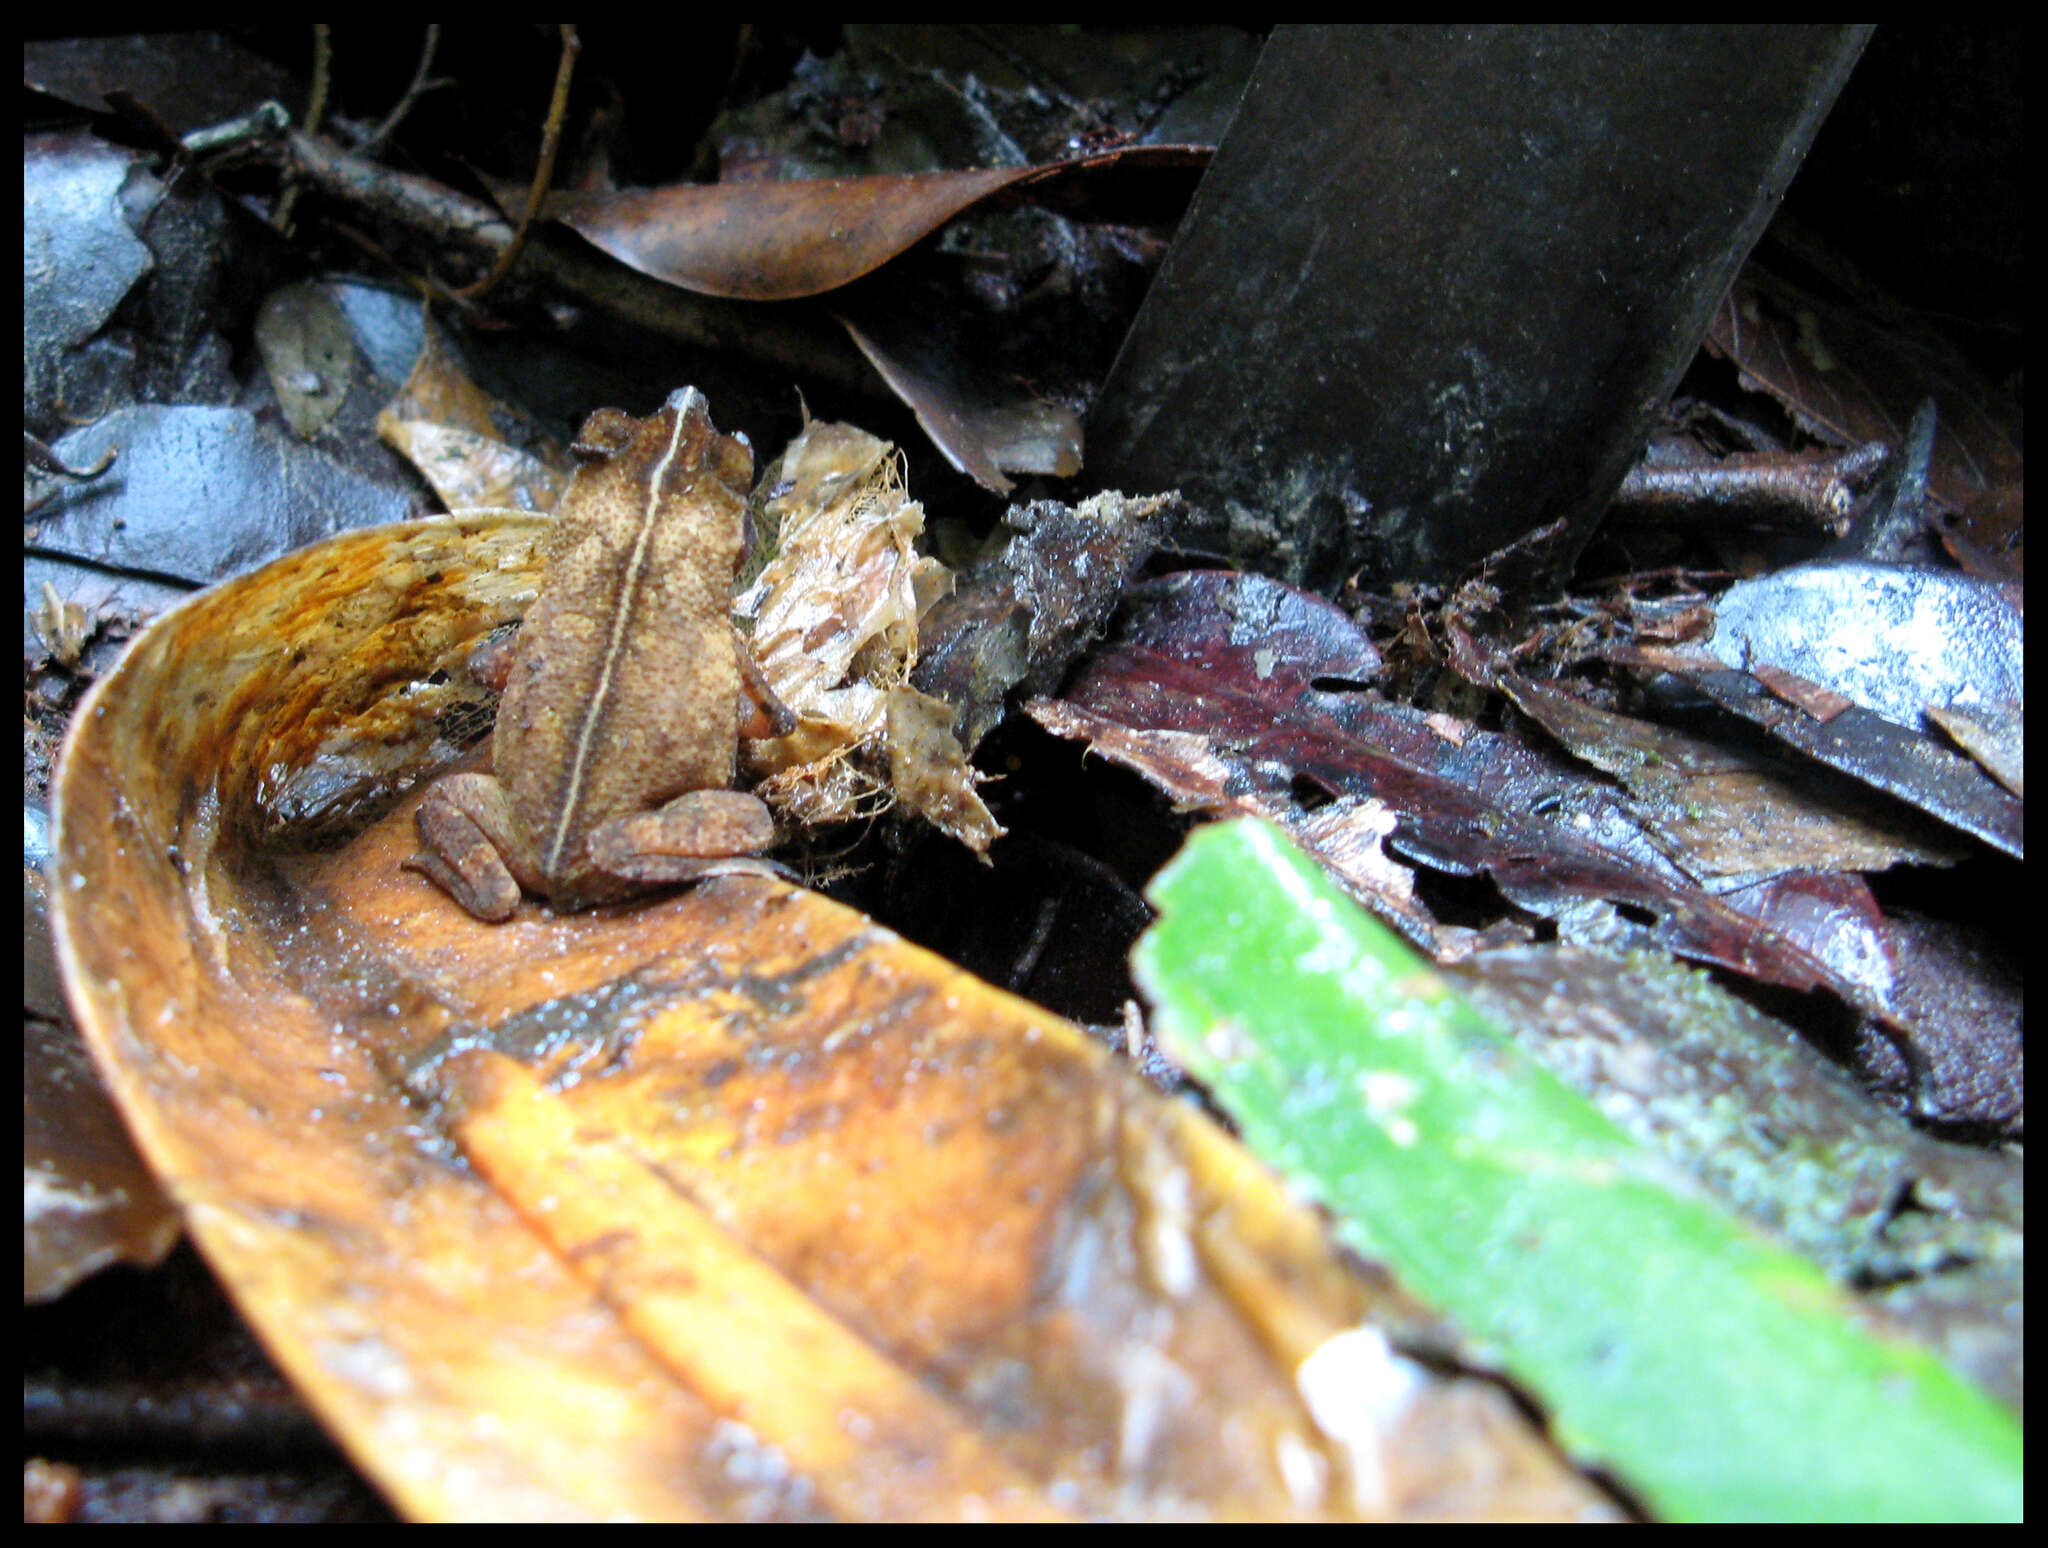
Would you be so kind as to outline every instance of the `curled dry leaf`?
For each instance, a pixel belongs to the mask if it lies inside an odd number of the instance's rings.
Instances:
[[[786,737],[748,744],[747,767],[761,779],[756,792],[779,812],[807,824],[841,822],[876,812],[896,800],[980,853],[1002,832],[979,798],[947,705],[913,693],[906,682],[918,648],[919,619],[951,582],[944,565],[918,554],[914,542],[923,529],[923,507],[909,499],[894,446],[848,424],[811,423],[761,479],[760,519],[770,556],[734,605],[752,625],[753,654],[778,697],[799,715],[798,729]]]
[[[56,784],[58,956],[89,1044],[140,1147],[265,1344],[357,1461],[407,1514],[427,1519],[1133,1516],[1584,1515],[1606,1508],[1490,1386],[1433,1375],[1390,1345],[1385,1328],[1422,1329],[1413,1307],[1335,1254],[1318,1223],[1195,1109],[1162,1100],[1073,1027],[990,988],[823,899],[764,877],[723,877],[655,902],[557,918],[531,902],[502,927],[477,922],[401,863],[413,846],[408,756],[446,748],[440,677],[531,595],[537,519],[504,513],[352,532],[230,582],[162,618],[94,691],[69,737]],[[391,808],[344,843],[280,822],[279,793],[345,789],[359,817],[379,804]]]
[[[890,688],[886,701],[886,731],[892,790],[900,806],[981,854],[1004,833],[975,790],[977,777],[957,732],[958,712],[949,702],[920,692],[906,683]]]
[[[75,666],[97,629],[98,623],[81,603],[61,597],[47,580],[42,583],[42,598],[29,612],[27,621],[49,658],[66,667]]]
[[[552,511],[566,487],[569,475],[548,458],[508,444],[498,421],[501,410],[462,370],[429,309],[422,307],[422,345],[406,384],[377,417],[378,435],[408,460],[433,487],[447,510],[500,507]]]
[[[990,193],[1041,169],[1012,167],[788,182],[751,182],[551,195],[544,211],[619,261],[655,278],[704,294],[753,301],[792,300],[833,290],[878,267]]]

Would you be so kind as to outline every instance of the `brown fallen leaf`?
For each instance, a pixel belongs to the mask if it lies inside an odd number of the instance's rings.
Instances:
[[[1491,1386],[1431,1374],[1392,1339],[1429,1338],[1429,1319],[1333,1249],[1319,1223],[1198,1111],[1163,1100],[1074,1027],[982,984],[825,899],[768,879],[730,876],[645,904],[557,918],[531,902],[506,926],[482,925],[400,864],[415,842],[404,803],[339,847],[279,823],[278,791],[319,789],[322,756],[371,745],[387,799],[408,781],[397,754],[445,746],[431,685],[478,635],[523,605],[535,521],[434,521],[352,533],[226,584],[161,619],[99,686],[73,728],[56,783],[60,963],[98,1063],[140,1147],[243,1312],[349,1453],[406,1513],[422,1519],[723,1519],[1112,1516],[1585,1516],[1611,1512]]]
[[[993,199],[1047,203],[1088,214],[1094,206],[1120,219],[1157,201],[1156,185],[1165,184],[1184,197],[1211,153],[1202,146],[1126,146],[1043,165],[772,182],[748,181],[645,189],[554,193],[544,210],[610,256],[648,276],[699,294],[750,301],[786,301],[835,292],[832,314],[954,467],[997,494],[1010,492],[1009,472],[1068,477],[1081,469],[1082,426],[1071,406],[1045,400],[987,368],[979,348],[958,338],[927,297],[902,295],[881,276],[852,287],[954,218]]]
[[[1005,190],[1072,202],[1075,184],[1107,174],[1154,174],[1187,183],[1209,161],[1209,148],[1190,146],[1125,146],[1089,156],[1039,165],[780,182],[742,182],[550,195],[543,211],[613,257],[644,274],[701,294],[756,301],[800,299],[834,290],[874,270],[963,212]]]
[[[1916,807],[2018,860],[2024,856],[2024,801],[2001,786],[1975,762],[1951,752],[1933,737],[1910,731],[1857,705],[1824,722],[1770,693],[1747,673],[1723,669],[1699,672],[1690,678],[1694,685],[1723,708],[1753,722],[1807,756]]]
[[[1930,395],[1939,401],[1940,418],[1929,475],[1929,491],[1952,508],[1964,508],[1984,492],[2016,483],[2023,471],[2023,437],[2011,406],[1952,352],[1871,322],[1750,264],[1744,268],[1708,327],[1706,344],[1739,367],[1746,383],[1768,393],[1794,414],[1803,427],[1831,444],[1847,446],[1876,440],[1901,446],[1917,403]]]
[[[1037,170],[1011,167],[792,182],[747,182],[551,195],[543,210],[619,261],[657,279],[705,294],[755,301],[799,299],[827,292],[870,272],[987,195]]]
[[[1853,783],[1598,708],[1557,688],[1501,671],[1496,683],[1522,709],[1576,755],[1620,780],[1633,795],[1635,811],[1669,855],[1696,878],[1772,874],[1786,870],[1879,871],[1896,864],[1948,864],[1960,858],[1961,850],[1903,809],[1877,807]]]

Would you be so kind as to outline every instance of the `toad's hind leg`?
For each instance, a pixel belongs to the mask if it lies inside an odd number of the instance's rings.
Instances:
[[[506,793],[495,778],[475,772],[444,777],[428,792],[414,819],[422,848],[404,864],[426,875],[473,915],[490,922],[503,922],[518,908],[522,887],[542,892],[541,879],[519,860],[523,848]]]
[[[592,831],[587,850],[594,868],[620,880],[645,883],[685,881],[708,875],[738,872],[787,876],[787,870],[770,862],[747,859],[774,843],[774,822],[766,806],[754,795],[724,789],[687,792],[654,811],[609,819]]]

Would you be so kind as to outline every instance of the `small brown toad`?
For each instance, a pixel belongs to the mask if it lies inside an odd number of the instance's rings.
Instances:
[[[561,504],[547,544],[541,592],[509,650],[493,751],[493,774],[451,774],[437,782],[416,814],[423,849],[410,861],[480,919],[503,921],[516,910],[522,889],[571,910],[719,871],[771,869],[748,859],[773,842],[773,819],[757,797],[730,789],[738,736],[785,735],[795,719],[767,687],[732,631],[731,588],[742,548],[752,455],[745,439],[716,432],[702,393],[685,387],[646,420],[606,408],[588,418],[572,450],[583,459]],[[472,661],[480,675],[493,675],[489,658]]]

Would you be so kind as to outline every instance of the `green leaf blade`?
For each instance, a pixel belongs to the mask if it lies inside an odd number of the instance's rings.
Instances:
[[[1528,1059],[1459,999],[1412,949],[1342,895],[1276,828],[1240,821],[1201,829],[1150,889],[1162,917],[1134,952],[1134,973],[1154,1003],[1160,1039],[1238,1120],[1248,1145],[1334,1211],[1343,1237],[1458,1319],[1479,1351],[1546,1404],[1561,1442],[1587,1462],[1612,1469],[1660,1515],[1676,1519],[2017,1519],[2023,1510],[2023,1436],[2009,1413],[1918,1347],[1863,1331],[1850,1301],[1809,1261],[1769,1243],[1691,1191],[1563,1082]]]

